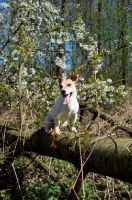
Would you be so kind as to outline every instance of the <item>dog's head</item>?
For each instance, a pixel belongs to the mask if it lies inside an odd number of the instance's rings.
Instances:
[[[72,76],[68,79],[64,80],[66,79],[63,79],[59,78],[59,84],[61,93],[64,99],[63,102],[63,104],[68,104],[70,101],[71,96],[76,93],[76,89],[75,85],[77,81],[77,77],[78,76],[74,75]]]

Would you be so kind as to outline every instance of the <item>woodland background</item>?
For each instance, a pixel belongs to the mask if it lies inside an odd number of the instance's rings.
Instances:
[[[0,125],[1,129],[0,146],[0,195],[1,199],[46,199],[51,200],[66,199],[69,193],[69,199],[132,199],[132,187],[129,180],[130,175],[125,172],[131,170],[132,162],[129,158],[128,166],[124,165],[124,172],[126,179],[122,175],[114,173],[118,167],[118,161],[114,158],[115,166],[110,174],[102,172],[98,174],[94,171],[85,173],[83,169],[83,143],[78,147],[80,154],[80,166],[71,162],[66,151],[64,157],[59,152],[55,153],[49,151],[51,147],[53,151],[61,147],[61,141],[57,143],[56,135],[53,131],[50,136],[44,136],[45,147],[40,146],[50,152],[48,153],[37,149],[35,145],[30,152],[27,141],[30,137],[34,133],[40,134],[41,129],[45,135],[43,128],[45,117],[53,105],[59,93],[57,76],[68,77],[72,74],[78,74],[78,80],[77,88],[80,107],[79,119],[76,125],[78,129],[78,133],[82,138],[95,137],[96,141],[102,139],[109,139],[116,140],[124,151],[124,154],[120,148],[119,156],[125,160],[131,151],[132,119],[131,114],[132,102],[131,98],[132,94],[132,24],[132,0],[126,0],[51,0],[47,1],[41,0],[8,0],[6,1],[1,1],[0,8],[0,100]],[[68,137],[72,137],[76,140],[76,135],[65,129],[64,134]],[[70,143],[70,138],[63,146],[71,145],[73,147]],[[79,183],[78,178],[81,174],[81,183]],[[68,147],[68,151],[71,150],[73,156],[74,151]],[[75,187],[77,182],[79,190]],[[109,147],[109,141],[105,148]],[[129,147],[125,145],[126,140]],[[118,180],[120,179],[129,183]]]

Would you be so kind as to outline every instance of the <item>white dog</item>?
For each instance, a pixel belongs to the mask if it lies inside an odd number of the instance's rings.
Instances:
[[[60,90],[60,95],[56,101],[53,108],[52,109],[45,119],[44,122],[45,126],[45,130],[48,134],[50,130],[54,129],[57,134],[60,134],[60,122],[62,123],[61,126],[62,127],[68,126],[67,125],[69,121],[71,125],[71,131],[76,132],[77,132],[76,128],[75,127],[75,123],[77,119],[78,115],[79,105],[76,96],[76,89],[75,85],[77,81],[77,77],[75,74],[68,79],[64,80],[64,79],[59,78]],[[60,119],[61,117],[61,121]]]

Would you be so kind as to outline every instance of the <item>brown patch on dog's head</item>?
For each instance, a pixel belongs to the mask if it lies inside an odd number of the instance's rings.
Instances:
[[[78,80],[78,76],[77,75],[73,75],[68,79],[63,79],[60,77],[58,77],[59,83],[60,85],[62,82],[66,82],[68,84],[76,84]]]

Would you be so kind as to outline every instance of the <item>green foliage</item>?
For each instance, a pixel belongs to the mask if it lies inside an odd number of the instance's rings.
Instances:
[[[50,199],[56,200],[60,199],[65,198],[72,184],[75,179],[75,177],[73,173],[77,174],[76,173],[75,167],[68,163],[60,160],[55,159],[53,163],[54,170],[58,173],[58,177],[60,177],[60,181],[62,181],[62,184],[58,183],[60,182],[55,181],[50,177],[49,173],[44,172],[44,170],[40,169],[31,162],[29,166],[29,164],[30,160],[25,157],[21,158],[16,158],[14,164],[15,170],[21,172],[24,168],[24,173],[26,177],[23,180],[20,184],[20,189],[17,188],[9,190],[4,190],[0,192],[0,197],[8,200],[9,199],[13,198],[14,199],[23,197],[24,199],[25,200],[31,199],[31,198],[36,200],[43,199],[45,200]],[[44,157],[44,160],[48,165],[50,160],[48,158],[46,162],[46,157]],[[26,165],[27,166],[29,167],[27,169]]]
[[[14,94],[15,96],[13,89],[9,86],[11,85],[7,85],[5,81],[1,81],[3,82],[0,82],[0,92],[1,96],[0,101],[3,102],[8,102],[9,103],[13,101],[14,99]]]
[[[93,200],[97,198],[98,200],[99,197],[97,193],[96,192],[94,185],[91,181],[84,183],[85,197],[83,195],[82,189],[81,192],[82,194],[80,199],[85,200],[86,198],[86,197],[91,200]]]
[[[15,160],[15,169],[18,173],[22,170],[21,166],[23,166],[24,171],[24,178],[20,183],[20,188],[19,190],[17,186],[13,189],[4,190],[0,191],[0,196],[3,200],[16,199],[22,198],[25,200],[33,199],[36,200],[42,199],[43,200],[47,200],[54,199],[52,200],[64,199],[66,198],[68,193],[69,193],[70,189],[74,184],[77,177],[78,173],[74,166],[64,161],[59,160],[55,159],[54,160],[52,164],[52,168],[54,169],[57,174],[59,178],[58,181],[52,179],[50,175],[50,170],[49,173],[45,172],[41,167],[40,169],[38,165],[34,165],[34,163],[29,164],[30,160],[25,157],[21,158],[23,159],[19,158]],[[126,193],[126,195],[128,191],[128,197],[129,197],[129,192],[131,193],[132,189],[131,185],[122,182],[108,177],[104,177],[100,175],[89,173],[87,177],[84,182],[84,187],[85,195],[82,188],[79,195],[80,200],[90,199],[94,200],[95,199],[104,199],[104,195],[108,200],[108,196],[111,197],[115,195],[115,199],[116,198],[117,192],[124,190]],[[46,157],[43,157],[43,161],[49,165],[50,163],[50,159]],[[129,199],[129,198],[124,198],[125,200]],[[58,182],[61,181],[61,184]],[[28,168],[26,167],[28,164]],[[111,189],[112,186],[112,191]]]
[[[58,115],[55,117],[57,121],[62,121],[62,115]]]

